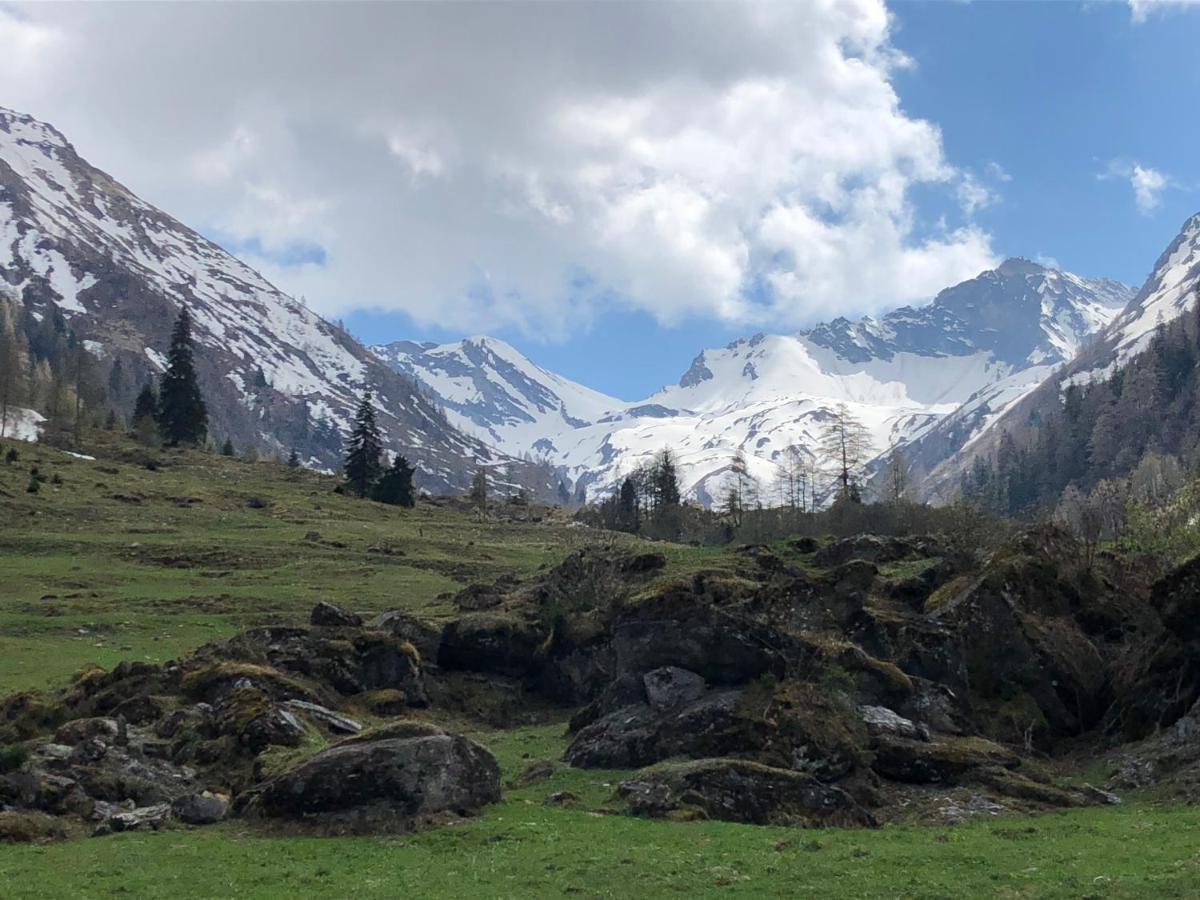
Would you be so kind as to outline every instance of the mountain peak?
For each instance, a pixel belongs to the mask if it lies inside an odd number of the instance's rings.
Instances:
[[[1002,275],[1011,277],[1016,276],[1040,274],[1051,270],[1040,264],[1023,257],[1011,257],[1004,260],[994,271]]]

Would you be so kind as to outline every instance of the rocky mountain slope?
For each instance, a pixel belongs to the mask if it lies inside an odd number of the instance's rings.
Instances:
[[[1003,433],[1018,431],[1039,420],[1047,411],[1058,406],[1062,389],[1071,382],[1086,382],[1106,377],[1147,346],[1158,324],[1171,321],[1194,308],[1200,297],[1200,212],[1185,221],[1178,234],[1157,261],[1150,276],[1129,303],[1098,332],[1088,346],[1069,358],[1065,365],[997,410],[986,409],[986,391],[924,434],[913,444],[911,455],[929,471],[924,493],[934,500],[946,500],[956,491],[961,477],[977,455],[991,453]],[[958,452],[947,452],[957,446]]]
[[[744,454],[750,473],[765,487],[776,479],[778,465],[794,446],[811,460],[823,427],[836,407],[842,403],[869,428],[874,453],[882,456],[893,446],[918,440],[948,417],[957,417],[958,426],[923,446],[922,465],[930,469],[987,428],[1003,411],[1036,387],[1059,365],[1069,360],[1129,302],[1133,289],[1111,280],[1084,278],[1014,258],[993,270],[941,292],[929,306],[900,308],[878,319],[837,319],[795,335],[759,335],[700,353],[677,384],[665,387],[641,403],[620,403],[545,372],[503,342],[477,337],[456,345],[425,347],[403,342],[376,349],[394,367],[416,378],[450,411],[455,424],[476,426],[508,451],[531,450],[562,467],[593,498],[606,492],[620,477],[668,446],[677,452],[685,490],[703,503],[715,499],[737,454]]]
[[[238,447],[285,453],[295,446],[309,465],[332,468],[340,461],[340,438],[365,387],[375,391],[386,447],[418,459],[421,484],[433,490],[462,489],[469,480],[473,459],[499,465],[506,460],[482,442],[457,432],[411,379],[392,371],[349,335],[271,285],[262,276],[201,235],[142,200],[105,173],[88,164],[57,129],[25,115],[0,109],[0,290],[41,318],[56,309],[79,338],[101,358],[121,359],[132,390],[161,370],[172,324],[182,303],[191,309],[199,348],[197,362],[216,436],[230,436]]]

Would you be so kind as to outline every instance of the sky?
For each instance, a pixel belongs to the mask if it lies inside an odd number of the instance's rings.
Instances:
[[[759,331],[791,331],[840,315],[855,317],[918,302],[1014,254],[1139,285],[1185,218],[1200,209],[1199,3],[883,3],[879,0],[816,0],[800,3],[618,3],[0,4],[0,105],[31,114],[63,130],[82,155],[145,198],[235,252],[281,287],[372,343],[398,339],[446,341],[484,333],[507,339],[545,367],[626,400],[639,399],[679,377],[699,350]]]

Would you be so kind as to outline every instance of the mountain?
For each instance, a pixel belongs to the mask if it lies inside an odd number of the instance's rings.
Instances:
[[[1003,435],[1023,433],[1061,408],[1062,390],[1071,383],[1087,384],[1107,377],[1148,346],[1158,325],[1169,323],[1195,307],[1200,298],[1200,212],[1188,219],[1159,259],[1144,285],[1084,349],[1032,390],[1017,394],[1016,401],[1005,404],[1000,415],[993,415],[986,431],[961,442],[959,431],[969,429],[973,414],[969,404],[921,437],[912,447],[913,458],[935,462],[928,469],[925,494],[935,500],[946,500],[956,492],[963,476],[978,455],[987,457],[994,453]],[[945,453],[943,445],[957,443],[961,450],[953,455]]]
[[[38,318],[59,315],[90,350],[110,363],[119,359],[125,383],[112,385],[112,402],[124,408],[139,386],[162,371],[171,326],[182,304],[192,312],[201,385],[209,401],[212,433],[221,439],[229,435],[238,447],[285,454],[294,446],[309,465],[333,469],[340,463],[340,439],[365,388],[374,390],[386,447],[418,460],[420,484],[434,491],[461,489],[469,482],[472,459],[499,465],[507,460],[482,442],[456,430],[410,378],[394,372],[349,335],[268,283],[261,275],[206,238],[142,200],[105,173],[85,162],[59,131],[26,115],[0,109],[0,291]]]
[[[608,491],[619,478],[667,446],[677,453],[683,489],[701,502],[712,503],[737,454],[744,454],[750,473],[765,487],[775,480],[778,465],[791,447],[801,446],[810,457],[831,414],[842,403],[869,428],[874,451],[881,456],[894,445],[914,442],[949,417],[960,416],[960,425],[937,446],[925,444],[922,465],[930,469],[987,428],[996,418],[1068,360],[1125,307],[1134,293],[1128,286],[1105,279],[1085,279],[1022,259],[1010,259],[994,270],[947,289],[924,307],[903,307],[880,318],[838,319],[792,335],[758,335],[699,353],[677,384],[665,387],[640,403],[624,403],[599,395],[543,370],[503,342],[483,337],[439,347],[402,343],[376,349],[390,364],[418,379],[458,425],[472,425],[512,453],[521,447],[546,457],[593,497]]]
[[[507,343],[494,338],[481,336],[443,345],[402,341],[371,347],[372,351],[392,368],[417,380],[441,405],[451,423],[464,432],[475,434],[503,451],[515,455],[526,453],[552,457],[559,452],[559,435],[590,425],[606,414],[627,404],[541,368]]]

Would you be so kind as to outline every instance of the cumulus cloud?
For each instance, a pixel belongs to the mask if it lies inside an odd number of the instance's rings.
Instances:
[[[1162,192],[1173,185],[1169,176],[1151,167],[1132,161],[1118,159],[1111,161],[1103,172],[1098,177],[1102,180],[1116,179],[1127,180],[1134,193],[1135,206],[1142,215],[1150,215],[1160,206]]]
[[[1136,24],[1142,24],[1149,18],[1152,13],[1162,13],[1169,10],[1190,7],[1200,6],[1200,0],[1128,0],[1132,21]]]
[[[833,313],[857,314],[923,298],[996,262],[989,236],[970,217],[993,201],[1004,170],[961,171],[946,157],[937,125],[905,114],[891,79],[907,62],[890,43],[888,14],[880,0],[800,4],[116,4],[0,6],[0,42],[19,49],[0,61],[7,103],[57,124],[92,161],[189,224],[225,236],[277,283],[329,315],[363,307],[402,310],[422,322],[470,332],[510,325],[550,337],[583,326],[613,303],[644,310],[666,323],[692,316],[787,327]],[[963,219],[951,225],[923,222],[911,198],[923,184],[959,201]]]

